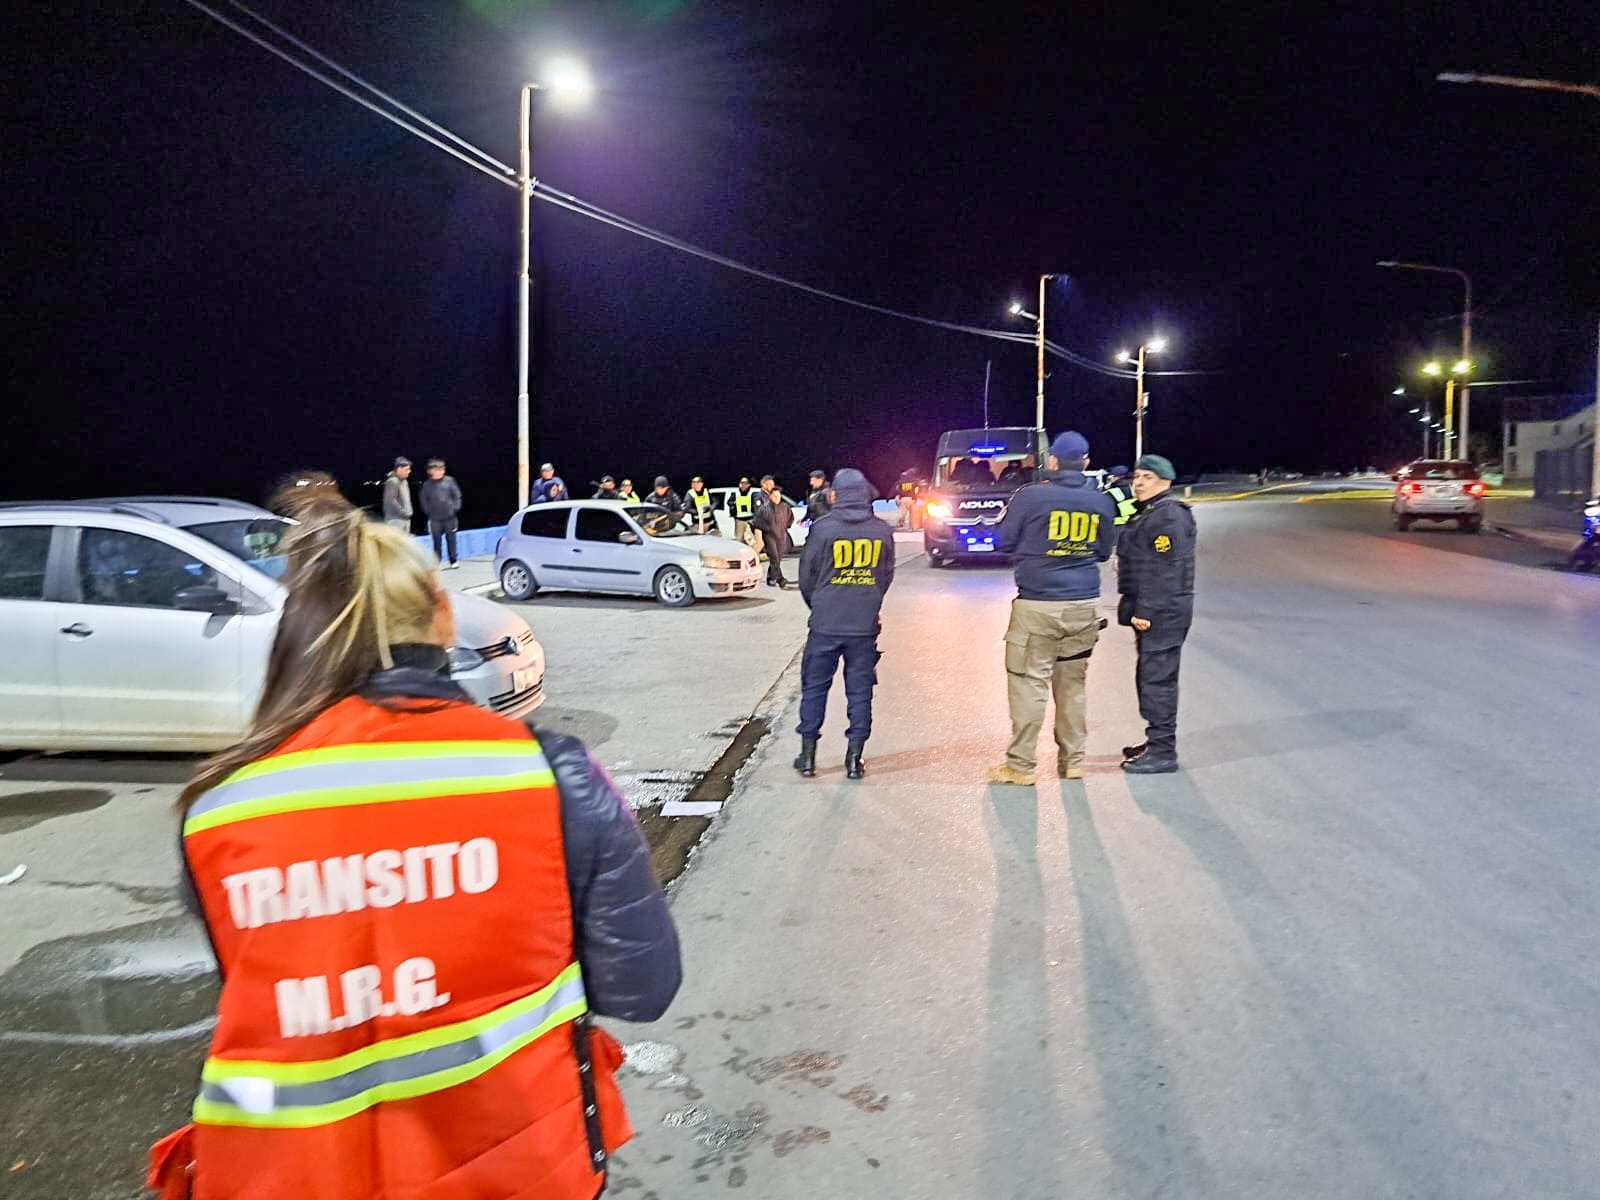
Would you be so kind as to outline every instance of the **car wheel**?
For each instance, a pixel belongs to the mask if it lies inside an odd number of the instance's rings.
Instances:
[[[688,575],[680,567],[669,566],[662,569],[655,578],[653,586],[654,595],[659,602],[670,607],[686,607],[694,603],[695,597],[692,585]]]
[[[1482,524],[1482,520],[1481,516],[1475,516],[1462,518],[1458,523],[1461,530],[1466,533],[1477,534],[1481,532]]]
[[[1402,514],[1396,513],[1394,521],[1395,528],[1399,531],[1404,532],[1410,529],[1412,522],[1412,518]]]
[[[510,560],[501,568],[500,577],[502,592],[509,601],[522,601],[532,598],[540,589],[530,569],[519,560]]]
[[[937,555],[929,554],[928,556],[930,568],[937,570],[945,568],[948,564],[947,560]]]

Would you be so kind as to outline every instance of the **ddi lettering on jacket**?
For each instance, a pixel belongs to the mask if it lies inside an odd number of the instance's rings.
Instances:
[[[851,585],[876,586],[877,580],[875,572],[880,563],[884,542],[871,538],[859,538],[851,540],[840,540],[832,543],[834,573],[828,582],[835,585]]]
[[[1050,556],[1061,557],[1072,557],[1095,554],[1101,519],[1099,514],[1076,511],[1056,511],[1049,513],[1048,539],[1058,544],[1045,552]]]
[[[458,894],[475,895],[490,891],[499,881],[499,849],[492,839],[480,836],[461,843],[450,842],[290,863],[286,868],[262,867],[223,877],[232,923],[242,930],[357,911],[444,900]],[[433,960],[415,956],[398,963],[387,981],[377,965],[363,964],[341,973],[336,984],[342,1014],[333,1015],[334,990],[326,977],[282,979],[274,984],[280,1029],[285,1038],[316,1035],[357,1026],[382,1015],[415,1014],[449,1003],[450,993],[438,991]]]

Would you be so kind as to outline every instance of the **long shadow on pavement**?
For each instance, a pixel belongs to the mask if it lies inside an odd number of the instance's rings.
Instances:
[[[1056,1055],[1050,1049],[1053,1019],[1046,955],[1047,911],[1037,843],[1037,792],[1033,789],[989,788],[984,822],[995,858],[996,895],[989,953],[987,1047],[984,1057],[982,1117],[986,1141],[983,1171],[990,1195],[1015,1200],[1054,1200],[1068,1194],[1061,1172],[1063,1149],[1067,1143],[1055,1091]]]
[[[1108,1194],[1119,1197],[1217,1197],[1211,1167],[1204,1161],[1178,1078],[1168,1064],[1170,1053],[1143,973],[1109,858],[1099,836],[1082,786],[1063,784],[1072,880],[1079,904],[1082,939],[1085,1036],[1093,1056],[1100,1089],[1101,1135],[1110,1174]]]

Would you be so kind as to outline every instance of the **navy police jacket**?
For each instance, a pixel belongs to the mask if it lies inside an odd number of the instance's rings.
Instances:
[[[1196,526],[1192,510],[1169,490],[1139,505],[1139,511],[1123,528],[1118,554],[1119,623],[1126,625],[1135,617],[1151,622],[1151,629],[1141,636],[1143,645],[1150,650],[1168,649],[1182,644],[1192,621],[1195,583]]]
[[[879,612],[895,571],[895,545],[892,527],[872,514],[869,501],[839,498],[831,512],[813,523],[802,551],[798,583],[810,611],[809,629],[817,634],[837,636],[875,636],[879,630]]]
[[[1099,564],[1109,559],[1116,545],[1115,508],[1109,496],[1098,490],[1080,470],[1047,473],[1040,482],[1020,488],[1010,500],[999,527],[999,552],[1012,556],[1020,600],[1084,600],[1100,596]]]

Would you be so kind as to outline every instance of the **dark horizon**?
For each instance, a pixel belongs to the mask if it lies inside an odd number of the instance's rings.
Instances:
[[[953,322],[1031,333],[1005,306],[1034,300],[1040,270],[1071,276],[1051,290],[1050,338],[1099,363],[1140,334],[1165,333],[1174,345],[1157,366],[1216,373],[1152,380],[1150,443],[1186,470],[1391,466],[1416,451],[1415,421],[1390,394],[1428,356],[1455,356],[1460,294],[1452,279],[1376,269],[1379,258],[1431,261],[1472,271],[1478,377],[1549,381],[1473,394],[1474,428],[1497,434],[1506,395],[1593,391],[1600,296],[1595,104],[1585,98],[1437,84],[1438,70],[1483,70],[1580,80],[1600,57],[1600,18],[1580,5],[1508,15],[1484,3],[1387,11],[1374,3],[1292,20],[1273,10],[1172,20],[1153,8],[1051,13],[831,3],[775,18],[738,5],[688,2],[385,4],[381,11],[280,0],[263,13],[503,160],[515,163],[516,96],[528,44],[584,52],[601,88],[586,114],[539,113],[534,172],[558,187],[709,249],[866,301]],[[23,12],[14,114],[30,135],[12,170],[9,259],[24,286],[10,316],[16,413],[4,498],[210,490],[256,499],[287,470],[321,466],[347,481],[379,477],[395,455],[446,457],[473,505],[509,509],[515,490],[515,196],[173,0],[136,0],[118,11]],[[810,467],[860,466],[883,488],[905,467],[927,464],[941,429],[981,424],[984,361],[993,359],[992,424],[1032,423],[1033,349],[910,324],[786,290],[537,204],[535,463],[551,458],[577,491],[602,473],[731,479],[770,470],[797,488]],[[1083,430],[1102,465],[1130,457],[1133,385],[1051,359],[1046,424]]]

